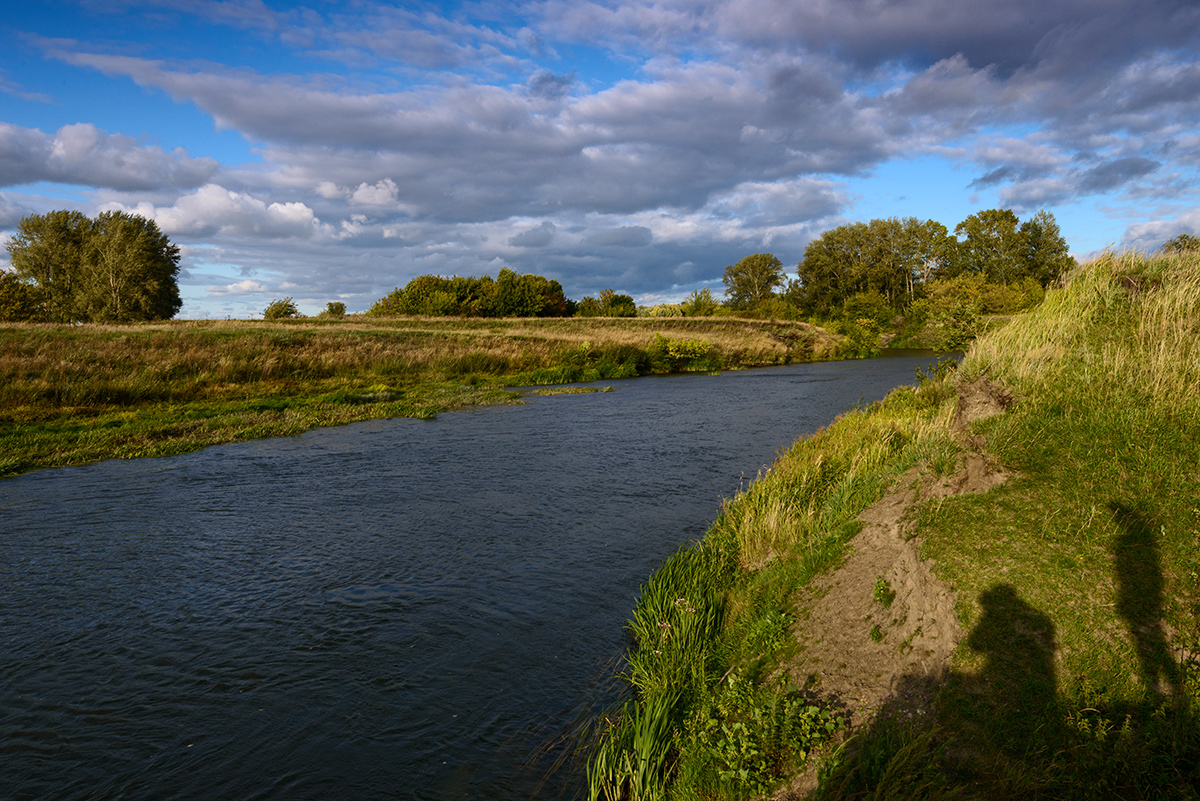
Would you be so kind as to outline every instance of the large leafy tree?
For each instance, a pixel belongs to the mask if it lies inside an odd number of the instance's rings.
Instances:
[[[587,317],[634,317],[638,314],[633,296],[617,293],[614,289],[608,288],[600,292],[598,298],[588,296],[583,298],[577,305],[576,316]]]
[[[1069,248],[1052,213],[1042,209],[1021,225],[1020,233],[1022,237],[1024,269],[1024,273],[1021,277],[1032,277],[1045,287],[1075,267],[1077,261],[1069,254]]]
[[[36,287],[48,318],[56,322],[125,321],[172,318],[182,306],[177,283],[180,252],[150,219],[123,212],[105,212],[93,220],[76,211],[61,210],[23,218],[6,246],[15,272]]]
[[[14,234],[6,244],[12,267],[19,276],[35,285],[44,304],[47,318],[55,322],[76,322],[87,318],[79,312],[87,273],[87,261],[93,226],[93,222],[79,211],[58,210],[39,215],[30,215],[21,219]]]
[[[780,259],[769,253],[761,253],[744,257],[735,265],[727,266],[723,279],[726,288],[725,292],[728,305],[736,310],[746,310],[755,308],[773,297],[775,288],[785,285],[785,277]]]
[[[1052,213],[1042,210],[1022,224],[1011,210],[991,209],[971,215],[956,227],[955,232],[960,238],[957,264],[950,274],[972,273],[982,275],[991,283],[1010,284],[1027,277],[1035,278],[1044,287],[1076,265]]]
[[[1020,220],[1011,210],[989,209],[969,216],[955,228],[955,234],[960,238],[958,264],[955,273],[971,273],[984,275],[988,281],[996,283],[1008,283],[1017,280],[1026,274],[1025,243],[1020,230]]]
[[[919,284],[948,266],[955,251],[955,241],[943,225],[933,220],[921,221],[915,218],[888,218],[844,225],[830,230],[809,244],[797,269],[798,279],[788,290],[789,299],[804,309],[825,314],[843,304],[847,298],[860,293],[879,293],[894,307],[912,299]]]
[[[94,321],[127,321],[173,318],[182,305],[177,280],[179,268],[180,250],[160,230],[155,222],[138,215],[115,211],[101,213],[94,223],[89,251],[87,289],[83,301],[87,318]]]

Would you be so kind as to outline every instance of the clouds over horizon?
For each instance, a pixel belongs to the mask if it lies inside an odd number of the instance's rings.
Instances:
[[[793,264],[813,235],[855,217],[856,186],[891,161],[932,157],[974,174],[953,191],[981,196],[1022,213],[1100,201],[1131,243],[1171,225],[1145,216],[1170,214],[1192,226],[1200,127],[1200,10],[1177,0],[1027,0],[977,8],[949,0],[904,0],[883,5],[838,0],[616,3],[554,0],[493,6],[468,4],[450,18],[427,8],[355,10],[335,4],[282,10],[257,0],[184,4],[171,0],[123,0],[114,10],[152,9],[157,14],[233,32],[278,53],[288,70],[237,62],[200,48],[189,61],[155,57],[145,42],[122,41],[119,29],[91,43],[29,30],[28,41],[53,63],[105,80],[134,83],[159,109],[187,105],[245,138],[255,157],[241,164],[144,143],[139,128],[108,132],[93,121],[63,125],[54,133],[0,122],[0,186],[8,188],[7,207],[40,207],[12,190],[42,182],[86,188],[96,206],[136,209],[185,242],[222,246],[228,258],[269,270],[267,251],[306,246],[276,260],[279,279],[328,294],[338,276],[318,277],[348,261],[364,296],[428,271],[494,272],[502,265],[550,274],[579,296],[622,280],[621,289],[653,296],[716,281],[735,254],[776,247]],[[205,283],[212,296],[273,283]]]

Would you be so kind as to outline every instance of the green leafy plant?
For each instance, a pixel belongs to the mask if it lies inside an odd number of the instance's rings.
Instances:
[[[886,609],[891,607],[896,595],[896,593],[881,575],[875,579],[872,596],[875,601],[880,604]]]
[[[699,339],[689,339],[669,338],[657,333],[655,339],[647,348],[647,354],[653,367],[658,371],[671,372],[687,369],[709,370],[719,368],[719,361],[716,356],[711,342]]]
[[[283,299],[271,301],[263,311],[263,320],[273,320],[295,318],[301,316],[292,298],[288,297]]]

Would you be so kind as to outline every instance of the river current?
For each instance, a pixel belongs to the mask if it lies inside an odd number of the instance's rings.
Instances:
[[[547,774],[573,724],[610,698],[608,680],[628,639],[623,630],[642,582],[681,544],[701,537],[724,499],[743,487],[793,439],[829,423],[836,415],[913,380],[926,356],[616,381],[612,393],[530,398],[528,405],[442,415],[433,421],[382,420],[206,449],[196,454],[46,470],[0,482],[0,799],[495,799],[571,797],[583,781],[568,768]]]

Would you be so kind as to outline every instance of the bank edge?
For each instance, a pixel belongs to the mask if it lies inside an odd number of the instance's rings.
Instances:
[[[1200,781],[1200,548],[1200,253],[1174,255],[1108,254],[1075,270],[1039,307],[977,340],[956,372],[945,363],[921,373],[918,387],[901,387],[876,405],[852,411],[812,437],[799,440],[746,490],[728,502],[704,539],[676,553],[644,586],[629,627],[633,641],[625,658],[629,700],[597,719],[586,746],[589,798],[743,798],[770,793],[779,798],[1196,798]],[[920,500],[910,512],[906,531],[955,594],[963,638],[949,667],[912,715],[912,699],[882,697],[867,708],[848,709],[822,693],[820,675],[793,675],[788,666],[804,644],[795,635],[801,590],[822,572],[836,571],[861,524],[857,516],[902,476],[934,481],[957,471],[967,448],[952,432],[958,385],[984,376],[1008,389],[1015,401],[1006,412],[974,425],[969,434],[990,460],[1013,474],[1005,484],[980,495]],[[863,638],[885,635],[863,626]]]

